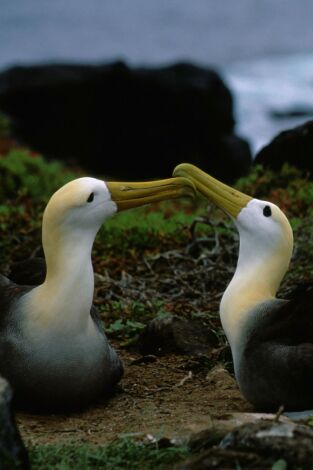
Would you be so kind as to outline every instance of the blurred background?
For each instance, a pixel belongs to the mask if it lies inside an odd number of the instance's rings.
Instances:
[[[1,0],[0,21],[0,72],[12,66],[19,65],[60,63],[65,64],[102,64],[120,60],[132,67],[164,66],[183,61],[203,67],[208,67],[218,72],[234,98],[235,133],[249,141],[252,157],[281,130],[300,124],[313,116],[313,2],[309,0],[238,0],[234,1],[224,0],[131,0],[66,0],[30,0],[26,2]]]

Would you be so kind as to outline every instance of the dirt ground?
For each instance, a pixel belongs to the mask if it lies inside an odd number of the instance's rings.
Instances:
[[[125,375],[115,396],[82,412],[69,415],[33,415],[19,412],[17,416],[18,425],[26,444],[49,443],[64,443],[79,441],[95,444],[103,444],[125,433],[151,434],[173,438],[184,438],[213,424],[212,420],[225,417],[230,411],[248,411],[252,408],[242,397],[233,378],[220,364],[207,374],[201,367],[197,370],[197,358],[173,355],[161,357],[148,357],[152,362],[141,362],[141,355],[120,350],[125,366]]]

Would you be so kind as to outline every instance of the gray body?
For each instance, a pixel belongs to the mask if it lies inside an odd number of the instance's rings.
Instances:
[[[72,335],[69,331],[59,335],[49,331],[38,339],[35,335],[30,335],[24,327],[25,313],[22,308],[24,295],[28,293],[33,288],[19,286],[0,275],[0,374],[6,378],[13,387],[16,401],[24,407],[35,409],[63,410],[76,409],[91,403],[101,396],[112,391],[113,387],[121,378],[123,371],[123,366],[115,351],[109,344],[98,318],[96,309],[93,305],[90,312],[92,320],[96,326],[96,331],[91,340],[85,335]]]
[[[240,346],[236,352],[234,359],[236,378],[242,393],[257,409],[277,411],[282,404],[287,410],[296,410],[313,408],[313,312],[310,311],[313,304],[313,292],[307,292],[289,301],[277,299],[263,302],[249,312],[245,326],[241,333]]]

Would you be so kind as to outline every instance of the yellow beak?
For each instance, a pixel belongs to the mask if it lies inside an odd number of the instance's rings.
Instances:
[[[168,199],[177,198],[184,196],[194,197],[196,193],[196,189],[192,181],[189,179],[180,177],[166,179],[146,182],[106,182],[107,186],[111,194],[112,199],[117,205],[119,210],[124,210],[136,207],[150,203],[157,202]]]
[[[241,210],[245,207],[251,199],[253,198],[232,188],[210,176],[192,164],[184,163],[177,166],[174,170],[173,175],[176,177],[185,177],[190,179],[194,184],[200,193],[213,202],[219,207],[234,218],[236,218]]]

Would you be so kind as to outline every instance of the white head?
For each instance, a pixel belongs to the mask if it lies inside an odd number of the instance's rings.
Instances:
[[[193,196],[195,192],[193,184],[185,178],[175,178],[146,182],[106,182],[90,177],[83,177],[69,182],[53,194],[46,207],[43,218],[43,244],[48,266],[48,270],[62,259],[67,263],[72,257],[77,256],[77,252],[84,252],[89,256],[96,233],[104,222],[118,211],[169,198],[179,197],[184,195]]]
[[[251,275],[256,275],[261,267],[267,267],[266,277],[259,279],[260,285],[267,283],[269,287],[269,292],[274,296],[285,273],[288,267],[292,253],[293,245],[293,235],[291,227],[287,218],[284,214],[277,206],[272,203],[255,199],[251,199],[244,207],[242,207],[237,215],[233,216],[234,222],[238,229],[240,237],[240,246],[238,264],[238,269],[244,270]]]
[[[43,218],[43,243],[45,247],[48,240],[54,239],[56,241],[65,241],[65,237],[70,237],[71,240],[76,239],[83,241],[81,237],[87,237],[92,243],[97,232],[105,220],[114,215],[117,211],[117,204],[112,200],[110,192],[105,182],[94,178],[84,177],[72,181],[66,184],[53,194],[46,207]]]

